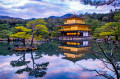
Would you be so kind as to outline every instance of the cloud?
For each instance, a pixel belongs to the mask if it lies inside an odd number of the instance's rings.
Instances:
[[[107,7],[109,6],[102,6],[97,8],[93,6],[88,5],[84,5],[80,3],[80,2],[76,0],[77,1],[71,1],[67,0],[64,2],[59,1],[61,0],[0,0],[0,15],[6,15],[14,17],[18,17],[26,19],[31,18],[46,18],[50,16],[61,16],[67,13],[73,13],[75,12],[77,14],[89,12],[88,13],[98,12],[96,13],[105,13],[109,12],[110,9],[115,9],[115,8],[111,6]]]
[[[1,3],[2,7],[1,5],[2,10],[0,10],[0,14],[3,15],[7,15],[7,14],[14,17],[30,18],[43,18],[48,17],[52,15],[52,16],[55,15],[55,16],[65,14],[64,12],[67,12],[64,10],[68,9],[65,7],[65,8],[61,8],[61,6],[60,4],[49,3],[44,1],[32,1],[34,0],[31,1],[31,0],[25,3],[24,1],[22,4],[17,2],[14,2],[19,4],[17,5],[15,5],[13,1],[13,5],[4,4],[4,1],[2,5]],[[12,3],[7,2],[10,4]],[[65,6],[62,5],[62,6],[63,7]]]
[[[25,6],[23,5],[29,2],[29,0],[1,0],[1,1],[0,5],[7,8],[10,8],[18,6]]]

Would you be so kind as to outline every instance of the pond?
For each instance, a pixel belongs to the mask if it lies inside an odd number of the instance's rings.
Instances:
[[[100,50],[94,45],[96,44],[90,41],[79,41],[75,42],[61,41],[50,41],[52,42],[47,42],[42,44],[38,44],[38,50],[34,51],[18,52],[14,52],[10,49],[7,48],[13,48],[13,43],[7,44],[9,43],[4,42],[0,42],[0,79],[108,79],[104,77],[106,76],[104,75],[100,75],[95,71],[97,71],[103,74],[108,74],[106,75],[110,78],[111,76],[115,78],[117,78],[116,77],[113,71],[112,72],[113,69],[110,63],[105,63],[98,58],[95,57],[95,55],[93,55],[93,51],[91,54],[91,49],[96,51]],[[100,43],[105,52],[106,50],[108,57],[111,51],[110,49],[111,49],[113,45],[111,44],[104,43]],[[107,61],[105,57],[101,55],[100,57],[105,61]],[[117,54],[120,51],[118,46],[117,50]],[[118,57],[118,61],[115,62],[119,62],[119,54],[116,56]],[[107,64],[107,68],[106,66]]]

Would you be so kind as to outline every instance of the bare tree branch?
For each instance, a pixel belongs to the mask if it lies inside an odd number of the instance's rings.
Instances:
[[[116,74],[117,79],[119,79],[119,74],[117,70],[117,68],[114,63],[106,54],[100,45],[97,44],[100,49],[105,57],[107,58],[110,63],[113,67]]]
[[[89,71],[96,72],[98,75],[95,76],[102,76],[108,79],[109,79],[108,74],[105,73],[107,72],[100,72],[95,69],[89,69],[85,68],[79,64],[78,64],[83,70],[84,71]],[[110,75],[110,77],[111,77],[111,76]]]

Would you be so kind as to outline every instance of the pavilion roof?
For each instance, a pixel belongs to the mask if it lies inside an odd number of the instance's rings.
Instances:
[[[61,59],[65,59],[73,62],[74,63],[84,58],[82,57],[73,58],[69,57],[64,57]]]
[[[91,25],[84,24],[76,23],[71,23],[73,24],[68,24],[58,25],[58,27],[65,26],[76,25],[86,25],[91,27]]]
[[[64,20],[71,19],[75,18],[85,20],[85,18],[83,18],[74,14],[68,17],[62,18]]]
[[[80,54],[87,53],[89,51],[87,50],[77,51],[73,51],[65,49],[62,49],[58,51],[67,52],[73,54]]]

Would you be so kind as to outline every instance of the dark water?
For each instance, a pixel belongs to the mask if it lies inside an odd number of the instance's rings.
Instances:
[[[93,49],[91,50],[99,51],[99,49],[95,46],[94,45],[96,44],[90,42],[84,41],[85,42],[81,41],[76,43],[74,42],[63,42],[53,41],[48,43],[40,44],[38,45],[39,49],[35,51],[29,52],[31,51],[25,52],[14,52],[10,49],[11,50],[8,50],[9,46],[11,48],[13,48],[13,43],[7,44],[9,43],[6,43],[0,42],[0,79],[106,79],[106,78],[97,74],[94,70],[105,72],[110,76],[113,76],[115,79],[115,76],[113,72],[110,69],[106,68],[104,63],[93,55],[92,55],[90,50]],[[109,56],[112,45],[103,43],[101,43],[102,46]],[[112,69],[113,69],[111,65],[112,64],[107,63],[107,66]],[[100,57],[106,61],[107,61],[104,57]],[[119,54],[118,57],[119,59]],[[119,52],[118,50],[117,52]]]

